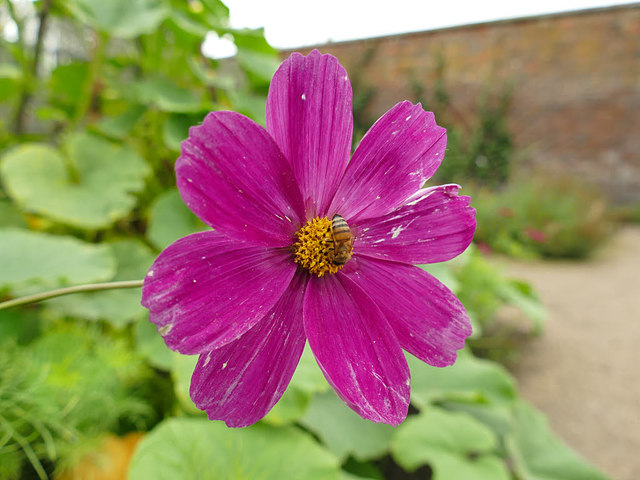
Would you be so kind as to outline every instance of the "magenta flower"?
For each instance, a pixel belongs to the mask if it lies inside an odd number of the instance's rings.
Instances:
[[[266,106],[267,130],[239,113],[221,111],[208,114],[202,125],[191,128],[176,164],[177,182],[182,198],[192,211],[213,230],[184,237],[164,250],[149,270],[144,283],[142,302],[169,348],[183,354],[200,354],[191,382],[191,399],[213,419],[224,420],[229,427],[249,426],[266,415],[285,392],[307,341],[328,382],[347,405],[367,420],[397,425],[406,417],[410,396],[410,374],[402,349],[433,366],[451,366],[471,331],[467,314],[458,299],[436,279],[415,265],[450,260],[469,246],[475,230],[475,210],[469,206],[469,197],[459,196],[457,184],[420,189],[442,163],[446,145],[445,129],[436,125],[434,115],[409,102],[398,103],[372,126],[349,161],[353,129],[351,85],[345,70],[334,57],[314,51],[306,57],[295,53],[280,66],[271,83]],[[331,229],[332,217],[338,213],[350,228]]]

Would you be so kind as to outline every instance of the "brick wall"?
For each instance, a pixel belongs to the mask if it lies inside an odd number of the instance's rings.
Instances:
[[[364,83],[377,89],[368,109],[377,117],[398,101],[415,98],[411,83],[418,81],[427,89],[433,88],[439,56],[444,62],[444,81],[451,98],[451,106],[460,118],[473,121],[480,96],[488,90],[498,93],[511,84],[513,88],[508,123],[524,166],[571,174],[600,185],[618,202],[640,202],[640,4],[625,6],[519,19],[317,46],[320,52],[336,54],[353,79],[358,74]],[[368,53],[371,60],[363,66],[363,59]]]

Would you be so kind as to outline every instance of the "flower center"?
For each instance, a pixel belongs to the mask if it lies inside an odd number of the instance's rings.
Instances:
[[[336,242],[332,226],[332,221],[325,217],[321,218],[317,217],[304,224],[296,234],[298,241],[294,244],[295,258],[295,262],[299,264],[311,273],[320,277],[327,273],[334,274],[341,268],[348,259],[336,254],[336,247],[340,248],[341,241]],[[351,250],[351,244],[349,239],[349,255]],[[339,216],[345,226],[346,222]]]

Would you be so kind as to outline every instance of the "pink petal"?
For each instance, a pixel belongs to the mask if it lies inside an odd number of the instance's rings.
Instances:
[[[270,86],[266,107],[267,129],[291,164],[302,193],[308,219],[317,216],[324,216],[349,159],[353,127],[352,104],[352,89],[346,72],[335,57],[321,54],[316,49],[306,57],[294,52],[280,67],[274,76]]]
[[[169,348],[184,354],[197,354],[207,352],[233,341],[248,330],[271,310],[288,286],[296,270],[296,265],[287,251],[242,243],[211,231],[189,235],[180,239],[165,249],[154,262],[145,278],[142,294],[142,305],[149,309],[149,320],[157,326]]]
[[[403,349],[430,365],[441,367],[452,365],[456,358],[456,351],[464,347],[466,338],[472,333],[468,316],[463,306],[454,294],[430,274],[415,266],[371,259],[364,257],[354,258],[349,262],[354,264],[349,276],[354,282],[363,288],[383,312],[394,331]]]
[[[311,276],[304,301],[304,328],[313,353],[326,378],[346,404],[364,418],[374,421],[397,425],[403,421],[407,414],[410,392],[410,373],[399,343],[384,315],[369,296],[346,276],[339,274],[320,278]]]
[[[407,198],[421,188],[428,179],[435,173],[443,158],[446,145],[446,130],[436,125],[433,113],[424,111],[420,104],[414,105],[406,101],[396,105],[379,119],[366,134],[357,148],[341,182],[329,210],[330,214],[338,213],[350,222],[356,223],[361,220],[384,215],[403,204]]]
[[[414,264],[441,262],[451,259],[463,252],[472,241],[476,226],[475,209],[469,206],[470,196],[458,196],[459,185],[444,185],[422,190],[411,199],[409,203],[382,217],[364,220],[357,225],[357,238],[353,249],[357,254]]]
[[[253,424],[265,416],[281,397],[287,387],[299,361],[305,344],[305,339],[302,321],[302,308],[307,276],[298,273],[273,309],[253,327],[236,340],[213,351],[201,354],[192,377],[190,395],[197,407],[206,411],[211,420],[224,420],[229,427],[241,427]]]
[[[189,208],[204,222],[229,236],[262,245],[277,246],[290,245],[303,214],[300,194],[290,167],[269,134],[260,126],[248,118],[237,113],[221,111],[208,114],[202,125],[190,128],[189,136],[182,144],[182,153],[176,164],[177,184],[183,199]]]

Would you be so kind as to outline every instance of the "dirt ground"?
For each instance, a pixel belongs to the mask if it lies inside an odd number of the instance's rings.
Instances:
[[[548,322],[543,335],[527,344],[515,371],[523,397],[547,414],[556,433],[586,458],[614,478],[620,480],[640,480],[640,227],[625,227],[589,262],[539,262],[531,263],[497,260],[509,275],[529,281],[537,290],[548,310]]]

